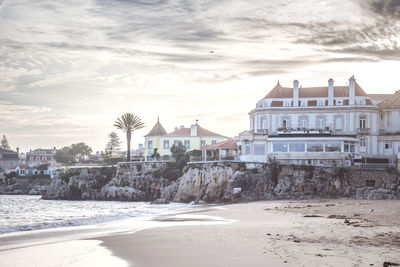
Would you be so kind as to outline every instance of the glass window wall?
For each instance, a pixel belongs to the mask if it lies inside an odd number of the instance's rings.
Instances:
[[[276,152],[288,152],[288,142],[283,142],[275,141],[277,142],[273,142],[273,151]]]
[[[290,141],[289,144],[289,152],[305,152],[305,141]]]
[[[324,144],[321,142],[307,142],[307,152],[323,152],[324,150]]]

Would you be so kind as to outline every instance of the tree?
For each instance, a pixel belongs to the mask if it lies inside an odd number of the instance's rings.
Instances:
[[[71,151],[75,158],[76,158],[80,161],[84,160],[90,156],[92,152],[92,150],[89,146],[82,142],[81,143],[73,144],[71,146]]]
[[[87,158],[91,155],[92,151],[92,150],[89,146],[82,142],[81,143],[73,144],[70,146],[64,147],[62,148],[57,150],[55,156],[56,161],[62,163],[73,163],[71,162],[81,161]]]
[[[10,149],[9,143],[5,135],[3,135],[3,136],[0,142],[1,142],[0,144],[0,148],[6,149]]]
[[[157,162],[159,160],[160,156],[159,152],[158,154],[158,149],[156,148],[155,147],[151,156],[151,158],[156,160]]]
[[[178,142],[178,144],[174,144],[171,148],[170,150],[176,162],[176,165],[178,169],[183,170],[184,167],[189,160],[190,160],[189,156],[190,155],[186,153],[186,147],[181,143],[183,142]]]
[[[106,150],[111,151],[111,154],[115,153],[114,152],[119,150],[121,143],[121,142],[117,134],[118,133],[112,132],[107,136],[109,137],[109,141],[106,146]]]
[[[178,143],[173,145],[170,150],[176,162],[177,162],[182,158],[186,151],[186,148],[180,140]]]
[[[75,162],[75,158],[73,154],[70,146],[68,146],[57,150],[55,156],[56,161],[62,163],[70,163]]]
[[[127,161],[130,162],[131,157],[130,152],[131,138],[132,132],[133,132],[146,126],[145,125],[145,124],[141,122],[140,118],[130,113],[125,113],[119,118],[115,121],[114,126],[118,129],[123,131],[126,132],[127,144]]]

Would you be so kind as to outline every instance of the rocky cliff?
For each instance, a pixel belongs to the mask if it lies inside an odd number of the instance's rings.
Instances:
[[[305,199],[317,197],[326,198],[336,198],[340,197],[364,199],[400,199],[400,183],[399,174],[394,170],[368,170],[345,168],[337,168],[267,164],[255,163],[239,163],[235,162],[194,164],[189,165],[183,175],[172,163],[150,162],[143,163],[119,163],[115,174],[107,168],[75,170],[66,177],[60,177],[53,180],[44,197],[54,199],[92,199],[138,201],[150,201],[159,199],[158,203],[169,201],[186,202],[194,201],[219,202],[233,202],[278,199]]]
[[[322,198],[336,198],[341,197],[363,199],[400,199],[400,179],[398,173],[394,170],[367,170],[346,168],[332,168],[307,166],[243,163],[215,163],[213,164],[195,164],[176,182],[163,191],[162,197],[176,201],[203,200],[207,202],[224,202],[247,201],[279,199],[305,199],[317,197]]]
[[[44,194],[47,190],[50,183],[50,178],[27,176],[29,177],[22,177],[6,179],[4,182],[0,183],[0,194],[12,194],[17,195],[21,194],[40,195]]]
[[[132,201],[150,201],[160,198],[162,189],[167,186],[180,175],[180,171],[174,168],[171,164],[158,162],[154,163],[135,163],[119,163],[117,169],[111,167],[93,168],[71,169],[67,173],[55,178],[50,185],[48,190],[43,196],[44,199],[63,199],[84,200],[88,199],[95,200],[109,200]]]

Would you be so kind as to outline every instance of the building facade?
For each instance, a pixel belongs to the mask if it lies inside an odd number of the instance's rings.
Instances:
[[[11,150],[5,149],[0,148],[0,173],[4,173],[7,168],[11,168],[18,165],[19,164],[19,160],[18,151],[16,152]]]
[[[334,81],[330,78],[326,87],[299,87],[299,82],[295,80],[292,87],[282,87],[279,83],[262,99],[257,103],[255,108],[250,113],[250,130],[242,132],[235,138],[240,149],[240,159],[246,161],[267,162],[273,160],[293,164],[330,165],[345,165],[352,164],[356,158],[389,158],[393,160],[399,151],[398,135],[388,135],[383,133],[400,131],[400,112],[400,106],[392,104],[393,97],[372,98],[359,86],[354,77],[350,77],[348,86],[334,86]]]
[[[222,135],[213,132],[203,128],[196,123],[189,128],[182,126],[179,128],[175,128],[174,132],[167,133],[166,131],[159,121],[158,121],[151,130],[145,137],[145,158],[147,162],[152,160],[151,156],[156,148],[160,156],[161,160],[170,160],[172,155],[170,150],[173,145],[181,142],[185,147],[187,151],[198,150],[207,145],[213,144],[229,139]]]
[[[50,165],[56,163],[55,156],[56,152],[56,148],[51,149],[36,149],[32,151],[26,153],[26,164],[31,167],[34,166],[38,166],[43,164]]]

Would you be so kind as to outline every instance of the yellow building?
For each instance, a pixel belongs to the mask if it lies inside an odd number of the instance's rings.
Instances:
[[[151,130],[145,137],[145,157],[147,162],[152,160],[151,156],[156,148],[161,157],[160,160],[170,160],[172,155],[170,151],[172,145],[177,144],[180,142],[185,145],[187,151],[195,150],[200,149],[205,146],[217,143],[228,139],[228,137],[215,133],[203,128],[196,123],[189,128],[186,128],[182,126],[179,128],[176,127],[174,131],[168,134],[164,128],[158,120],[157,122]]]

